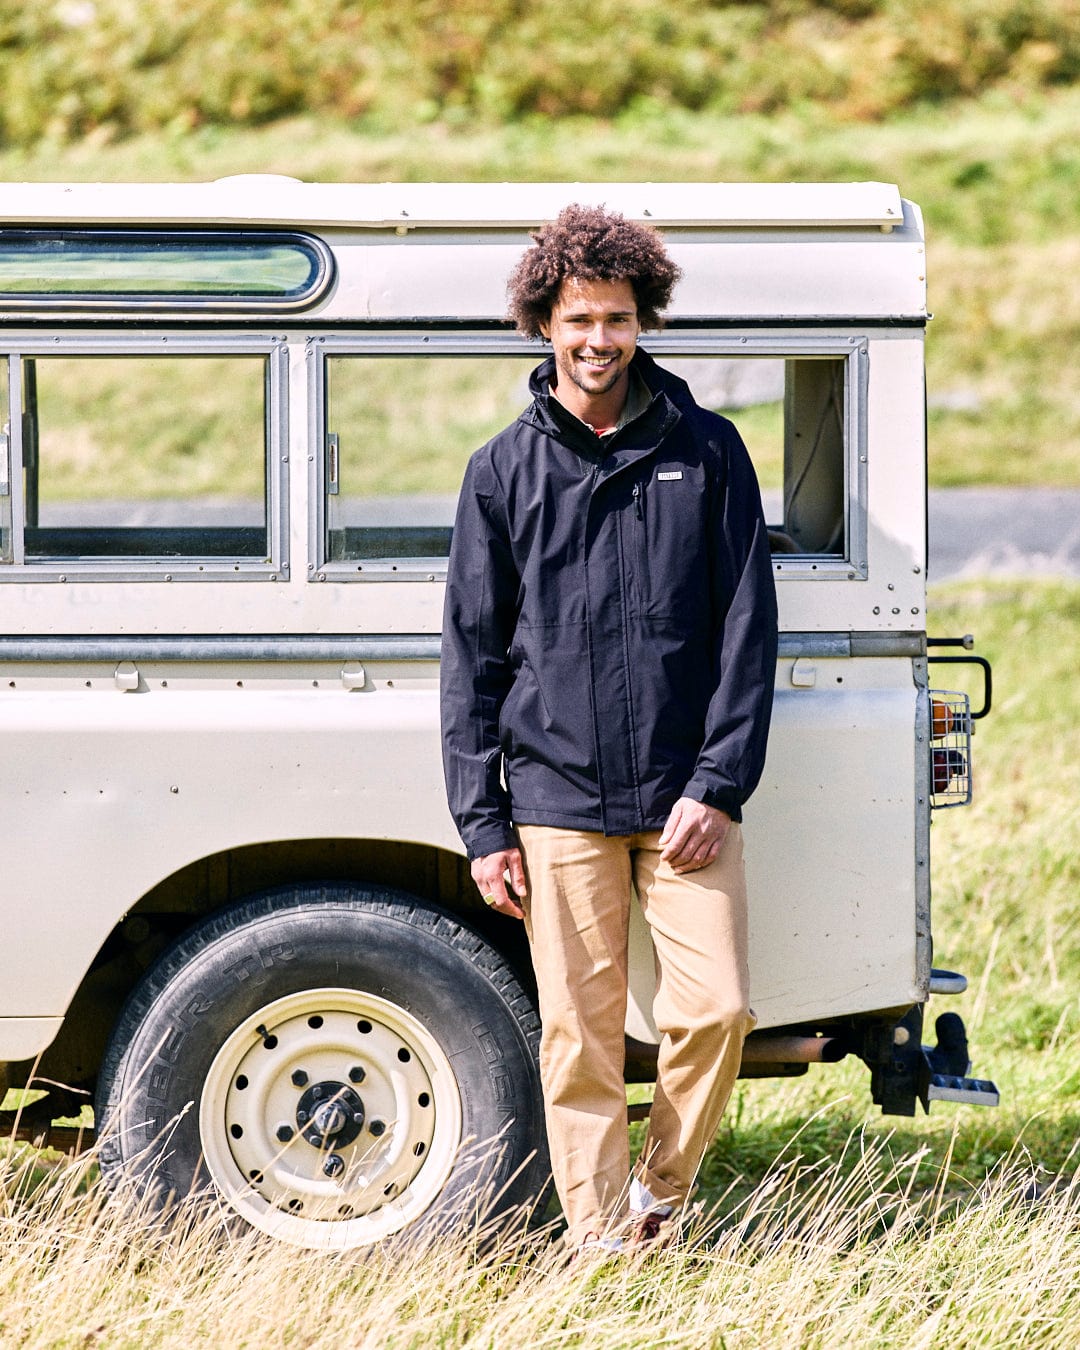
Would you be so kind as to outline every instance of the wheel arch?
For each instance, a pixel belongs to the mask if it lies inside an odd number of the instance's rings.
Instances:
[[[311,837],[302,839],[269,841],[220,850],[188,862],[152,886],[119,918],[93,957],[75,991],[56,1038],[37,1061],[9,1066],[10,1086],[22,1086],[30,1076],[70,1086],[78,1092],[60,1103],[56,1114],[64,1114],[93,1090],[105,1044],[129,993],[164,949],[204,918],[238,901],[277,886],[329,883],[390,887],[413,895],[469,922],[501,953],[531,995],[535,989],[525,933],[518,922],[491,913],[479,899],[464,855],[426,843],[369,838]]]

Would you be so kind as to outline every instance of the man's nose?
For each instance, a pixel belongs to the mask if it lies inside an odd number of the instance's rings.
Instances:
[[[609,338],[606,325],[603,321],[598,320],[593,324],[588,336],[588,340],[591,345],[598,348],[603,348],[609,345]]]

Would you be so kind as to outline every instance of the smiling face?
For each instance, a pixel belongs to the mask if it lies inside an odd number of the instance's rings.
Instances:
[[[631,284],[625,280],[612,281],[567,279],[563,284],[547,325],[541,325],[542,334],[551,341],[557,370],[556,397],[578,416],[596,426],[598,422],[613,424],[622,408],[629,386],[628,371],[640,331],[636,301]]]

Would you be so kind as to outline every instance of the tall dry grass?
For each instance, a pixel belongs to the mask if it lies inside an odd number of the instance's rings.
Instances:
[[[931,1186],[916,1185],[920,1155],[893,1157],[889,1138],[853,1133],[836,1159],[825,1166],[804,1161],[795,1138],[746,1198],[725,1197],[690,1228],[683,1243],[660,1253],[568,1264],[548,1233],[492,1238],[481,1230],[343,1254],[292,1250],[255,1234],[231,1232],[214,1209],[189,1204],[165,1222],[123,1192],[108,1193],[92,1178],[88,1159],[43,1169],[34,1155],[11,1151],[0,1166],[0,1342],[11,1347],[288,1347],[580,1347],[738,1346],[1073,1347],[1080,1331],[1080,1178],[1074,1175],[1042,1190],[1020,1152],[1005,1160],[981,1187],[958,1186],[945,1159]]]

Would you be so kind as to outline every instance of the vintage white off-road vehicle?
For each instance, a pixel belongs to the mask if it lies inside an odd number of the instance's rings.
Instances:
[[[468,454],[525,407],[527,373],[544,353],[504,324],[505,278],[536,227],[571,201],[598,201],[662,228],[684,274],[668,327],[643,343],[689,379],[700,403],[734,412],[759,468],[772,532],[781,624],[774,727],[765,777],[747,812],[752,1000],[760,1023],[745,1047],[744,1074],[779,1075],[856,1054],[884,1111],[913,1114],[917,1100],[996,1101],[994,1085],[970,1078],[963,1024],[946,1013],[933,1048],[921,1043],[928,996],[958,991],[963,978],[931,968],[930,810],[969,797],[973,714],[964,695],[932,693],[926,628],[925,257],[920,212],[890,185],[314,185],[260,176],[185,186],[7,185],[0,208],[0,709],[4,978],[0,985],[0,1058],[6,1087],[48,1090],[9,1098],[6,1129],[41,1140],[92,1096],[103,1167],[130,1168],[163,1193],[210,1185],[249,1223],[299,1245],[357,1246],[474,1202],[478,1185],[508,1206],[542,1190],[546,1172],[530,962],[520,925],[485,911],[443,800],[437,705],[442,587],[457,488]],[[645,1081],[655,1060],[650,939],[640,915],[632,923],[627,1079]]]

